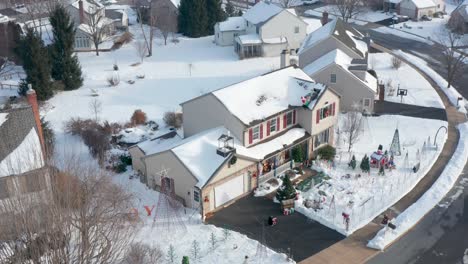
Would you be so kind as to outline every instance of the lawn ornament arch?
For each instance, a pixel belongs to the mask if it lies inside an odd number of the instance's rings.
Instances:
[[[445,126],[441,126],[437,131],[435,136],[434,139],[434,144],[432,145],[437,146],[436,142],[438,134],[442,128],[444,128],[447,135],[448,133],[448,128]]]

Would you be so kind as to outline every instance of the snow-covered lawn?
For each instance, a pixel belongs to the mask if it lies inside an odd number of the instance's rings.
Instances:
[[[429,66],[428,66],[426,61],[415,56],[404,52],[400,50],[398,50],[394,53],[401,56],[412,63],[436,82],[441,89],[447,96],[452,104],[457,107],[458,111],[466,114],[468,110],[467,100],[452,86],[447,89],[447,81]]]
[[[437,93],[428,81],[422,76],[412,67],[404,63],[402,65],[397,71],[392,65],[392,58],[393,56],[387,53],[371,53],[369,56],[370,67],[375,70],[380,81],[381,81],[385,84],[391,83],[391,87],[393,87],[393,92],[389,93],[391,89],[390,87],[386,85],[385,101],[401,103],[401,97],[397,95],[397,89],[399,88],[408,90],[408,95],[403,97],[403,103],[408,104],[430,107],[444,108],[443,103]]]
[[[386,227],[379,231],[373,239],[369,241],[368,246],[374,248],[382,250],[388,245],[405,233],[417,223],[433,208],[441,201],[450,190],[456,182],[459,176],[462,172],[465,165],[468,160],[468,138],[465,136],[461,136],[456,151],[442,173],[437,180],[427,192],[415,203],[408,208],[395,219],[391,222],[396,225],[396,230],[388,230]],[[468,123],[465,123],[458,126],[460,135],[466,135],[468,132]]]
[[[156,207],[152,213],[152,216],[148,216],[143,206],[157,206],[158,203],[159,193],[153,190],[149,189],[136,178],[130,180],[128,176],[134,172],[129,171],[128,172],[114,176],[114,181],[123,186],[134,195],[135,206],[142,221],[141,229],[136,233],[135,242],[141,242],[153,246],[159,247],[165,255],[166,255],[171,244],[175,248],[176,263],[180,263],[182,256],[189,256],[191,263],[217,264],[220,263],[243,263],[245,256],[249,256],[249,263],[256,263],[256,261],[260,261],[257,257],[258,242],[236,232],[230,231],[226,241],[223,229],[210,225],[206,225],[201,222],[199,214],[189,209],[180,211],[181,220],[186,227],[186,229],[179,228],[169,231],[157,226],[153,227],[154,215],[158,213]],[[295,263],[292,261],[288,261],[286,255],[277,253],[267,248],[261,247],[266,250],[261,252],[258,256],[263,256],[262,263]],[[201,256],[199,260],[195,261],[192,256],[192,247],[195,240],[199,243],[200,249],[199,255]],[[211,238],[212,232],[217,240],[214,250],[212,249]]]
[[[439,155],[446,138],[446,133],[439,133],[436,140],[438,146],[437,150],[432,144],[437,130],[442,126],[446,126],[448,122],[442,121],[391,115],[386,115],[377,117],[367,117],[364,122],[362,134],[352,148],[352,154],[356,156],[357,164],[355,171],[347,166],[351,156],[347,152],[347,145],[344,141],[344,133],[339,138],[337,144],[342,151],[338,151],[338,156],[335,160],[335,167],[319,162],[314,165],[316,169],[321,170],[331,178],[301,194],[299,199],[296,203],[297,210],[307,216],[347,236],[365,225],[396,202],[413,188],[429,170]],[[389,150],[395,130],[398,126],[399,132],[399,138],[401,146],[402,155],[393,157],[397,168],[391,171],[385,170],[385,176],[378,175],[378,168],[371,168],[370,175],[361,172],[359,168],[362,158],[366,153],[369,157],[378,148],[379,144],[383,144],[383,151]],[[307,208],[304,204],[305,200],[314,201],[321,201],[320,209]],[[412,168],[418,162],[417,153],[419,149],[421,160],[421,166],[417,173],[412,173]],[[349,227],[347,231],[342,214],[346,212],[350,217]],[[431,141],[430,147],[422,148],[429,137]],[[340,125],[344,122],[345,116],[340,114]],[[408,161],[404,162],[406,153],[408,153]]]
[[[353,22],[357,24],[361,24],[362,25],[368,22],[377,22],[386,19],[390,18],[394,15],[381,11],[375,11],[367,9],[350,19],[349,22]],[[317,8],[305,11],[305,14],[311,16],[321,17],[323,12],[326,11],[329,13],[329,17],[332,18],[341,17],[339,11],[335,5],[328,5]]]

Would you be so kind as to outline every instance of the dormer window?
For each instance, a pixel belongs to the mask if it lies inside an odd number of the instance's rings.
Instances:
[[[252,138],[254,141],[260,139],[260,128],[261,127],[257,126],[253,128],[252,131]]]

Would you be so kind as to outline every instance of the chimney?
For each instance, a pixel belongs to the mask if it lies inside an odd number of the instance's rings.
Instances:
[[[81,0],[78,1],[79,7],[79,14],[80,24],[82,24],[86,21],[84,21],[85,16],[84,12],[83,1]]]
[[[382,101],[384,101],[385,93],[385,85],[383,83],[379,83],[381,84],[378,84],[379,100],[380,101],[384,102]]]
[[[280,68],[285,68],[285,67],[289,66],[290,62],[290,55],[289,50],[284,50],[281,52],[280,59]]]
[[[32,109],[36,125],[38,130],[38,134],[42,148],[44,154],[45,147],[43,133],[42,127],[40,119],[39,110],[38,105],[36,91],[31,88],[31,84],[28,85],[29,88],[26,94],[27,100]]]
[[[329,22],[329,13],[326,11],[325,10],[322,14],[321,22],[322,26],[323,26]]]

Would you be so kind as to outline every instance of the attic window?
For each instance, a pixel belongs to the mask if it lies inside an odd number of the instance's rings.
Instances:
[[[268,99],[267,98],[265,95],[260,95],[256,102],[256,105],[259,106],[264,102]]]

